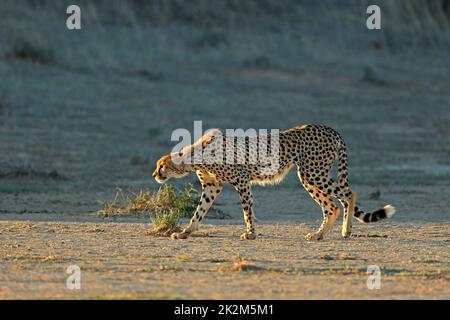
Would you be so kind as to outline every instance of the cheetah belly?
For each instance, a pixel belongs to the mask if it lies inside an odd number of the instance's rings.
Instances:
[[[254,184],[263,185],[272,184],[272,185],[280,183],[285,177],[289,171],[294,165],[294,163],[290,163],[280,168],[276,173],[271,175],[269,174],[253,174],[251,179],[251,183]]]

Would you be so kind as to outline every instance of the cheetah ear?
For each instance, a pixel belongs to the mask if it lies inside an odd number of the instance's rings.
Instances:
[[[192,151],[196,148],[202,146],[200,147],[204,147],[212,141],[217,137],[222,135],[222,133],[219,129],[215,128],[216,129],[211,129],[209,130],[200,138],[193,144],[187,147],[182,150],[183,151],[187,150]]]
[[[188,161],[186,164],[186,159],[180,156],[181,151],[177,153],[173,153],[172,156],[170,163],[169,161],[169,166],[174,170],[180,171],[183,172],[188,172],[192,171],[192,167]]]
[[[212,141],[217,137],[222,135],[222,133],[219,128],[215,128],[208,130],[197,142],[197,143],[201,143],[204,147],[205,146]]]
[[[181,164],[183,160],[183,149],[178,152],[174,152],[170,154],[170,160],[168,163],[169,166],[173,168],[177,168],[177,166]]]
[[[172,162],[174,160],[183,159],[184,163],[189,162],[189,161],[193,155],[193,154],[196,149],[197,148],[201,149],[207,146],[215,137],[223,135],[222,134],[222,132],[218,129],[210,129],[199,139],[193,144],[185,147],[178,151],[171,154],[172,158]]]

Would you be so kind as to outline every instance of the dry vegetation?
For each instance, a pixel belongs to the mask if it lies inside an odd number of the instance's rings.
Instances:
[[[125,191],[121,188],[117,188],[114,198],[110,201],[100,201],[103,208],[97,212],[102,215],[123,214],[151,215],[153,213],[165,213],[172,212],[181,217],[189,216],[196,207],[198,200],[198,191],[191,185],[181,190],[168,184],[161,186],[157,191],[145,190],[141,190],[134,192],[131,190]]]
[[[134,192],[130,190],[126,191],[118,188],[114,197],[111,201],[100,201],[103,208],[98,211],[101,216],[106,217],[117,215],[131,214],[136,215],[145,215],[150,217],[154,229],[153,233],[157,235],[169,235],[174,232],[180,230],[180,217],[186,217],[191,215],[194,211],[198,202],[198,194],[195,188],[191,185],[181,190],[170,185],[166,184],[161,187],[155,192],[148,190],[141,190]]]

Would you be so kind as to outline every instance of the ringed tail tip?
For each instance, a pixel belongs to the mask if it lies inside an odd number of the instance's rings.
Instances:
[[[391,218],[395,213],[396,211],[395,207],[394,207],[391,205],[386,205],[384,208],[386,215],[387,218]]]

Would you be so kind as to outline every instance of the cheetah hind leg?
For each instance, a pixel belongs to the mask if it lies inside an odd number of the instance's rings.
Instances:
[[[299,170],[298,175],[302,184],[307,191],[314,200],[322,209],[323,215],[323,219],[322,223],[320,227],[316,233],[308,233],[305,237],[306,241],[322,240],[325,233],[331,229],[335,222],[337,217],[340,215],[340,211],[329,196],[322,191],[316,186],[315,186],[304,179]]]
[[[354,214],[354,210],[356,202],[356,195],[354,192],[350,192],[349,198],[344,201],[340,200],[344,207],[344,217],[342,227],[342,237],[345,238],[349,238],[351,234],[352,220]]]
[[[318,231],[314,233],[309,233],[305,236],[305,240],[310,241],[318,240],[322,240],[325,233],[329,231],[332,227],[333,226],[336,219],[340,214],[340,210],[336,207],[334,207],[332,213],[330,214],[326,211],[322,214],[324,214],[324,218],[323,219],[322,224]]]

